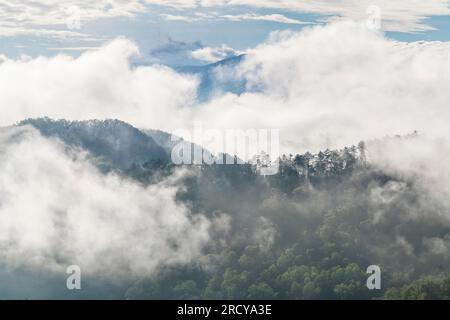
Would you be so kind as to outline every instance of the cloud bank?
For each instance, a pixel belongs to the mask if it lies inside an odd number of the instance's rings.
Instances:
[[[168,68],[160,66],[139,67],[135,68],[130,65],[130,57],[139,54],[137,47],[128,40],[118,39],[97,50],[88,52],[76,59],[63,55],[50,58],[23,59],[13,60],[2,58],[0,65],[0,84],[3,88],[0,99],[2,117],[0,125],[9,125],[24,118],[46,116],[60,118],[84,120],[91,119],[118,118],[142,127],[160,127],[171,113],[175,114],[192,105],[196,97],[197,79],[192,76],[181,75]]]
[[[0,263],[12,269],[20,267],[49,270],[63,274],[69,265],[79,265],[85,275],[109,276],[120,277],[124,276],[151,275],[160,267],[192,262],[199,257],[203,248],[211,239],[210,231],[215,222],[200,215],[193,215],[187,207],[175,201],[175,195],[179,187],[177,182],[185,173],[181,172],[158,184],[145,187],[112,174],[104,175],[97,171],[84,157],[82,153],[67,150],[61,143],[44,138],[33,129],[24,127],[0,131]]]
[[[305,22],[296,19],[292,19],[280,14],[259,15],[255,14],[241,14],[239,15],[225,15],[221,17],[223,18],[232,21],[243,21],[248,20],[261,21],[265,21],[281,23],[288,24],[296,24],[300,25],[307,24],[309,23]]]
[[[227,92],[220,92],[205,104],[197,104],[195,98],[199,79],[161,66],[130,66],[130,56],[137,53],[137,48],[130,41],[119,39],[100,49],[89,52],[76,59],[63,56],[25,60],[13,60],[3,57],[0,66],[0,84],[3,89],[0,93],[1,124],[8,125],[23,118],[46,116],[69,119],[118,118],[139,127],[170,131],[192,129],[196,121],[201,121],[206,129],[280,129],[281,151],[287,153],[323,150],[327,148],[338,148],[390,135],[411,133],[416,130],[433,139],[449,136],[450,112],[448,106],[450,99],[450,42],[426,42],[404,43],[387,39],[382,33],[370,30],[363,23],[337,22],[324,26],[309,27],[300,32],[276,32],[263,44],[247,52],[247,56],[238,66],[218,67],[215,71],[215,78],[247,83],[245,92],[239,95]],[[218,146],[208,145],[208,141],[193,141],[216,151]],[[441,152],[434,147],[427,155],[434,156]]]
[[[192,129],[194,121],[202,121],[206,127],[213,129],[260,129],[279,128],[283,152],[298,152],[341,147],[387,135],[411,133],[416,130],[435,136],[446,136],[449,132],[447,124],[450,119],[447,103],[450,99],[449,76],[450,72],[450,44],[445,42],[427,42],[403,43],[388,39],[381,33],[370,30],[362,23],[339,22],[324,26],[309,27],[300,32],[276,32],[263,44],[250,50],[242,63],[232,67],[221,66],[214,71],[215,78],[221,81],[239,83],[245,80],[246,85],[243,95],[219,92],[206,103],[198,105],[195,100],[199,79],[193,75],[180,74],[168,68],[159,66],[131,66],[130,57],[139,53],[136,46],[127,40],[118,39],[97,50],[86,52],[76,59],[61,55],[51,58],[21,59],[13,60],[3,57],[0,64],[0,109],[2,113],[1,125],[8,125],[25,118],[46,116],[73,120],[118,118],[139,127],[167,130]],[[198,57],[212,61],[224,52],[207,48],[195,53]]]
[[[236,14],[231,14],[221,15],[216,12],[214,13],[197,13],[192,16],[181,15],[165,14],[159,14],[163,19],[169,21],[181,21],[191,23],[191,22],[210,21],[218,21],[225,20],[237,22],[246,21],[264,21],[280,23],[287,24],[299,25],[310,24],[310,23],[294,19],[289,18],[284,15],[280,14],[275,14],[259,15],[254,13]]]
[[[227,92],[219,93],[206,103],[197,105],[195,97],[199,79],[161,66],[131,66],[130,56],[138,53],[136,47],[127,40],[119,39],[97,50],[85,53],[76,59],[65,56],[12,60],[2,56],[0,61],[0,97],[1,125],[8,125],[23,118],[46,116],[69,119],[118,118],[140,127],[168,130],[191,128],[195,121],[201,121],[207,129],[279,128],[283,152],[317,151],[321,149],[342,147],[388,135],[411,133],[416,130],[426,134],[426,138],[369,145],[369,161],[386,173],[417,181],[432,197],[429,203],[449,208],[450,145],[444,137],[449,136],[450,66],[450,43],[440,42],[402,43],[388,39],[381,33],[367,29],[365,24],[340,21],[324,26],[311,27],[299,32],[275,32],[267,42],[249,51],[243,62],[236,66],[216,68],[216,78],[239,81],[246,80],[245,92],[239,95]],[[0,249],[2,260],[13,266],[27,264],[34,266],[45,265],[57,269],[66,264],[79,264],[93,272],[114,265],[128,273],[153,273],[161,264],[191,262],[211,238],[209,231],[214,222],[192,215],[189,210],[175,202],[176,182],[171,181],[145,188],[112,175],[102,176],[78,155],[67,154],[59,144],[42,138],[34,132],[27,130],[23,132],[2,134],[0,140]],[[383,201],[388,201],[386,194],[403,192],[402,185],[393,185],[379,192]],[[448,243],[432,238],[428,245],[438,252],[447,250]],[[212,149],[205,141],[193,141]],[[104,264],[97,261],[99,256],[104,257]]]
[[[196,8],[200,7],[211,8],[219,8],[223,6],[247,6],[257,8],[267,8],[322,15],[328,17],[338,17],[353,20],[367,20],[369,15],[368,8],[372,6],[377,6],[380,10],[383,30],[387,31],[410,32],[423,32],[433,29],[426,21],[427,17],[440,16],[446,16],[450,15],[449,0],[431,0],[427,1],[415,0],[398,0],[394,1],[384,0],[327,0],[305,1],[277,0],[204,0],[200,1],[194,0],[176,0],[172,1],[152,0],[146,0],[147,3],[164,5],[175,8]]]
[[[121,0],[115,1],[103,0],[94,2],[85,0],[48,0],[44,1],[16,0],[9,1],[0,1],[0,36],[8,36],[8,37],[24,35],[47,36],[60,38],[73,37],[84,37],[84,35],[68,28],[75,19],[80,19],[81,24],[107,18],[122,17],[134,18],[137,14],[146,11],[144,3],[138,0]]]
[[[315,27],[299,32],[281,32],[273,34],[267,42],[252,50],[248,50],[245,60],[236,69],[217,68],[217,77],[243,79],[247,84],[247,92],[241,95],[225,94],[195,109],[195,118],[204,120],[211,128],[279,128],[285,151],[292,152],[337,148],[357,143],[356,139],[369,140],[388,135],[411,133],[416,130],[435,136],[446,136],[449,132],[447,124],[450,119],[447,103],[449,99],[450,44],[442,42],[427,42],[403,43],[387,39],[380,33],[369,30],[364,26],[354,23],[341,22],[322,27]]]
[[[427,1],[415,0],[398,0],[394,1],[384,0],[327,0],[305,1],[279,0],[201,0],[203,1],[189,0],[163,1],[161,0],[146,0],[147,3],[154,3],[168,6],[176,8],[196,8],[200,7],[213,8],[219,8],[222,6],[247,6],[257,8],[264,8],[286,10],[296,12],[318,14],[327,17],[350,19],[354,21],[367,20],[370,14],[367,9],[373,5],[380,9],[383,30],[387,31],[408,32],[423,32],[433,29],[426,21],[428,17],[439,16],[446,16],[450,15],[449,0],[431,0]]]
[[[340,22],[324,26],[311,27],[299,32],[279,32],[272,35],[266,43],[250,50],[242,63],[235,67],[218,67],[215,71],[215,78],[239,83],[245,80],[247,86],[242,95],[219,92],[206,104],[196,105],[196,95],[199,81],[197,77],[178,73],[168,68],[159,66],[131,66],[130,57],[138,53],[134,44],[126,40],[118,39],[97,50],[90,51],[75,59],[62,55],[50,58],[23,59],[13,60],[3,57],[0,66],[0,107],[2,114],[1,125],[8,125],[24,118],[46,116],[73,120],[118,118],[139,127],[167,130],[192,129],[194,121],[201,121],[210,129],[260,129],[273,128],[280,129],[283,151],[288,152],[337,148],[386,135],[411,133],[415,130],[435,136],[447,135],[450,116],[447,104],[450,99],[449,81],[450,67],[450,44],[445,42],[427,42],[403,43],[387,39],[380,33],[367,29],[365,25],[347,22]],[[207,48],[202,51],[193,51],[202,58],[211,60],[222,54]]]
[[[210,63],[214,63],[231,57],[241,55],[241,52],[230,47],[224,44],[219,47],[205,47],[192,51],[191,55],[193,58]]]
[[[179,16],[177,12],[181,10],[201,8],[213,10],[219,10],[231,7],[238,10],[248,8],[262,8],[316,14],[326,17],[341,18],[355,20],[367,20],[369,14],[367,10],[371,5],[380,8],[383,30],[405,32],[421,32],[431,30],[432,26],[426,21],[428,17],[450,15],[449,0],[398,0],[394,1],[384,0],[327,0],[305,1],[277,0],[145,0],[121,0],[115,1],[103,0],[94,2],[85,0],[60,0],[35,1],[11,0],[0,2],[0,36],[30,35],[34,32],[39,31],[41,35],[56,37],[65,37],[82,36],[71,32],[67,28],[61,30],[73,17],[73,7],[80,11],[81,23],[88,23],[102,19],[122,17],[132,19],[141,14],[152,13],[156,9],[170,20],[197,21],[201,18]],[[294,19],[287,18],[279,13],[270,14],[265,16],[250,14],[244,11],[236,15],[246,19],[267,20],[285,23],[302,23]]]

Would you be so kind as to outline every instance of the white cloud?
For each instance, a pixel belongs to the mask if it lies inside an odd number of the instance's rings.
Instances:
[[[381,17],[384,31],[416,32],[429,30],[430,26],[425,21],[426,17],[445,15],[450,15],[449,2],[446,0],[432,0],[428,1],[414,0],[398,0],[394,1],[386,0],[329,0],[307,1],[271,0],[235,0],[230,2],[233,4],[250,5],[252,6],[282,9],[326,15],[338,16],[344,18],[354,20],[367,20],[368,16],[367,9],[371,6],[376,6],[380,8]]]
[[[301,21],[296,19],[292,19],[280,14],[261,15],[253,14],[242,14],[238,15],[224,15],[219,17],[221,18],[232,21],[243,21],[247,20],[262,21],[267,21],[288,24],[298,24],[300,25],[309,24],[311,23]]]
[[[412,32],[420,32],[430,30],[431,26],[427,23],[426,18],[435,16],[450,15],[449,0],[397,0],[393,1],[389,0],[326,0],[304,1],[278,0],[185,0],[172,1],[147,0],[146,3],[153,3],[175,7],[193,8],[198,7],[204,7],[208,8],[226,6],[249,6],[257,8],[267,8],[309,13],[318,14],[327,16],[338,17],[359,21],[368,19],[370,14],[367,11],[370,6],[376,6],[380,8],[383,30],[389,31]]]
[[[0,19],[3,24],[13,24],[41,26],[54,25],[66,25],[67,21],[73,13],[71,9],[76,7],[80,9],[80,16],[83,22],[87,22],[102,18],[121,17],[121,16],[132,17],[141,12],[146,11],[142,1],[134,0],[115,0],[117,1],[102,0],[93,2],[85,0],[51,0],[41,1],[19,0],[0,1]]]
[[[253,50],[249,50],[245,60],[234,72],[247,81],[247,85],[257,92],[248,92],[239,96],[229,94],[219,97],[196,109],[194,117],[201,119],[212,128],[280,128],[285,151],[295,152],[339,147],[354,144],[363,139],[368,140],[389,134],[408,133],[417,130],[436,136],[449,135],[447,123],[450,119],[447,105],[450,100],[449,76],[450,68],[450,43],[434,42],[402,43],[387,39],[382,34],[368,30],[364,25],[342,22],[322,27],[309,28],[301,32],[287,32],[275,33],[269,41]],[[218,71],[221,77],[230,77],[230,69]]]
[[[118,39],[97,50],[86,52],[76,59],[63,55],[49,58],[41,57],[35,59],[15,60],[4,58],[0,66],[0,84],[3,88],[0,93],[1,115],[0,125],[8,125],[24,118],[46,115],[53,118],[90,119],[118,118],[142,127],[165,127],[165,123],[171,122],[170,116],[181,113],[183,109],[192,105],[196,95],[197,79],[193,77],[180,75],[167,68],[158,66],[130,67],[129,57],[138,54],[137,46],[126,40]]]
[[[450,142],[448,138],[450,134],[450,113],[448,103],[450,99],[450,42],[427,42],[405,43],[389,40],[380,33],[368,30],[364,25],[340,21],[327,26],[309,28],[300,32],[275,32],[266,43],[248,52],[244,61],[231,72],[228,68],[217,70],[224,77],[246,78],[248,88],[256,90],[239,96],[232,94],[222,95],[195,109],[193,118],[203,121],[205,127],[215,129],[242,128],[279,128],[283,152],[295,154],[304,151],[316,151],[353,145],[362,140],[375,142],[368,143],[368,159],[374,168],[408,182],[412,182],[423,196],[422,205],[428,208],[437,207],[436,212],[444,212],[445,223],[450,223],[450,216],[446,213],[450,208]],[[387,135],[406,134],[417,130],[425,135],[407,139],[391,139],[375,140]],[[420,215],[422,210],[411,208],[411,215]]]
[[[0,27],[0,37],[26,36],[48,37],[57,39],[76,38],[87,38],[87,35],[79,32],[67,30],[53,30],[33,28],[9,27]]]
[[[49,116],[55,118],[79,119],[100,118],[118,118],[140,127],[168,130],[192,128],[194,120],[202,120],[205,126],[213,129],[248,128],[279,128],[285,152],[296,152],[342,147],[388,134],[407,133],[417,130],[435,136],[445,136],[450,134],[447,124],[450,120],[447,103],[450,99],[450,43],[440,42],[403,43],[387,39],[382,34],[367,29],[364,24],[341,22],[325,26],[310,27],[300,32],[277,32],[267,42],[248,52],[247,56],[238,68],[218,68],[215,73],[219,77],[238,80],[244,77],[251,91],[240,95],[218,93],[213,100],[195,107],[195,94],[198,82],[196,78],[178,74],[170,69],[156,66],[146,67],[130,67],[129,58],[137,50],[133,44],[125,40],[117,40],[98,50],[89,51],[76,59],[63,56],[22,60],[4,59],[0,66],[0,108],[2,115],[1,124],[7,125],[27,117]],[[209,48],[196,54],[212,60],[218,53]]]
[[[74,19],[80,20],[80,29],[83,24],[101,19],[119,17],[124,17],[133,18],[139,13],[145,12],[146,8],[143,2],[139,0],[118,0],[114,1],[106,0],[95,1],[79,0],[50,0],[42,1],[20,0],[4,0],[0,2],[0,36],[9,36],[7,37],[26,35],[53,37],[86,37],[80,30],[67,28],[74,22]]]
[[[413,182],[414,187],[420,195],[421,208],[413,208],[408,212],[409,216],[415,218],[423,216],[423,208],[427,208],[428,212],[434,211],[435,215],[439,215],[443,223],[450,225],[450,142],[447,137],[438,138],[425,135],[411,135],[408,137],[392,137],[372,141],[367,144],[368,150],[368,159],[375,169],[380,170],[386,174],[406,182],[389,185],[379,189],[388,196],[377,201],[391,201],[398,203],[404,195],[411,188],[407,184]]]
[[[198,60],[204,61],[212,63],[234,56],[240,55],[243,53],[236,50],[224,44],[220,47],[211,48],[213,47],[207,47],[201,48],[196,50],[191,53],[192,57]]]
[[[227,20],[231,21],[238,22],[249,20],[258,21],[267,21],[288,24],[300,24],[298,25],[311,24],[308,22],[304,22],[296,19],[292,19],[280,14],[259,15],[254,13],[250,13],[233,15],[220,15],[217,13],[208,13],[200,14],[198,13],[193,16],[178,15],[164,14],[159,14],[162,18],[168,21],[198,22],[201,21],[214,21]]]
[[[203,20],[203,18],[194,17],[178,15],[164,14],[160,14],[160,15],[164,20],[171,21],[175,21],[190,22],[194,22]]]
[[[97,50],[101,48],[99,47],[50,47],[46,50],[62,52],[63,51],[88,51]]]
[[[48,33],[52,30],[51,26],[65,26],[71,17],[69,8],[74,7],[80,8],[81,24],[101,19],[119,17],[127,17],[131,19],[142,13],[150,13],[155,11],[153,5],[157,5],[166,14],[166,18],[186,21],[186,19],[200,19],[192,17],[187,17],[177,14],[173,14],[172,10],[203,8],[220,10],[225,7],[241,8],[245,6],[309,13],[355,20],[367,20],[370,14],[366,11],[371,6],[377,6],[381,9],[382,28],[387,31],[416,32],[426,31],[432,28],[426,20],[428,17],[450,15],[449,0],[395,0],[327,0],[305,1],[277,0],[156,0],[119,0],[115,1],[105,0],[98,1],[78,0],[56,0],[36,1],[11,0],[7,1],[0,1],[0,27],[5,30],[1,36],[11,36],[17,34],[30,33],[43,27],[49,27]],[[295,19],[289,19],[278,13],[258,16],[250,14],[236,14],[235,19],[241,15],[241,19],[266,20],[288,23],[300,23]]]
[[[82,153],[68,152],[62,144],[42,137],[34,129],[22,127],[0,131],[0,263],[11,268],[23,267],[64,273],[67,266],[75,264],[81,266],[83,274],[118,278],[134,276],[151,275],[162,266],[189,263],[200,256],[204,245],[211,242],[210,233],[215,223],[200,215],[193,215],[187,207],[175,201],[175,195],[179,187],[178,181],[185,173],[181,172],[155,185],[145,187],[112,174],[104,175],[87,162]]]
[[[161,67],[130,67],[129,56],[137,53],[136,46],[125,40],[118,40],[75,59],[65,56],[19,60],[0,57],[0,109],[4,125],[29,117],[47,116],[66,119],[119,118],[138,126],[168,130],[190,128],[194,120],[202,120],[205,127],[214,129],[279,128],[284,152],[297,152],[341,147],[387,135],[408,133],[417,130],[426,134],[428,138],[409,145],[394,144],[370,149],[372,162],[387,172],[421,180],[425,188],[444,204],[448,203],[450,171],[450,145],[447,140],[438,138],[450,136],[450,112],[448,106],[450,99],[450,42],[427,42],[403,43],[387,39],[384,35],[367,29],[363,23],[340,22],[324,26],[315,26],[299,32],[275,32],[267,42],[248,52],[244,61],[235,68],[220,68],[216,71],[219,76],[246,80],[250,91],[241,95],[229,94],[220,95],[203,105],[193,105],[198,80]],[[54,213],[72,207],[86,197],[79,205],[88,212],[121,212],[122,204],[117,202],[117,194],[125,193],[128,202],[134,202],[132,209],[140,217],[139,208],[146,207],[148,194],[142,188],[113,176],[100,177],[82,162],[73,161],[55,151],[55,145],[33,136],[10,146],[3,143],[0,153],[6,155],[0,162],[1,195],[20,208],[19,212],[26,218],[28,199],[37,190],[42,190],[38,202],[39,213],[43,218],[38,227],[43,230],[54,221],[45,214],[54,194],[45,190],[55,190],[68,206],[52,208]],[[40,251],[49,241],[30,232],[30,238],[17,239],[22,247]],[[67,186],[59,181],[74,181],[74,176],[87,186],[89,193],[85,194],[75,186]],[[173,194],[165,187],[158,186],[157,195],[169,203]],[[8,219],[0,223],[0,229],[12,225]],[[9,180],[17,183],[18,189],[7,188]],[[101,216],[94,215],[99,227],[103,226]],[[7,251],[11,261],[21,258]],[[53,179],[54,170],[65,179]],[[38,255],[29,261],[41,261],[42,256]],[[91,194],[102,196],[98,199],[89,199]],[[20,226],[27,230],[27,222],[20,222]],[[7,228],[0,235],[10,237]],[[117,222],[123,224],[123,217],[119,215]],[[81,233],[73,231],[77,240]]]

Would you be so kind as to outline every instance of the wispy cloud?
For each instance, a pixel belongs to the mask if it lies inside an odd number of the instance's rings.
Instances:
[[[339,21],[325,26],[315,26],[299,32],[276,32],[264,43],[249,51],[243,62],[236,66],[216,70],[217,75],[246,80],[248,90],[240,95],[229,93],[217,95],[206,103],[193,106],[198,79],[161,67],[130,67],[129,57],[139,52],[134,44],[126,40],[117,40],[97,50],[86,52],[76,59],[64,56],[23,60],[0,57],[0,107],[2,124],[9,124],[25,118],[46,115],[58,118],[78,119],[115,117],[123,119],[141,127],[151,127],[169,130],[190,126],[196,119],[217,130],[232,128],[279,128],[283,151],[294,152],[340,147],[390,134],[411,132],[415,130],[426,133],[429,138],[416,142],[369,149],[368,157],[385,171],[399,174],[409,179],[420,175],[424,187],[449,206],[450,155],[448,102],[450,98],[450,43],[436,42],[402,43],[394,41],[357,23]],[[210,237],[209,228],[214,222],[204,218],[193,217],[191,210],[175,202],[176,187],[168,181],[155,187],[146,188],[113,175],[101,175],[88,163],[70,155],[58,143],[43,138],[34,132],[25,130],[19,139],[9,139],[8,135],[0,134],[0,194],[2,201],[0,220],[0,243],[2,262],[59,268],[74,257],[90,270],[103,269],[98,257],[107,253],[105,262],[122,270],[150,274],[162,262],[176,263],[190,261],[197,256]],[[200,51],[200,56],[211,58],[228,47]]]
[[[10,37],[23,36],[44,37],[58,39],[76,38],[81,39],[86,39],[90,37],[83,33],[75,31],[67,30],[46,29],[40,28],[35,28],[29,27],[31,28],[13,27],[0,27],[0,37]]]
[[[192,22],[210,19],[216,19],[221,16],[235,21],[250,20],[260,20],[291,24],[304,24],[300,20],[287,17],[279,12],[265,14],[249,13],[248,8],[261,8],[302,13],[311,13],[332,19],[339,18],[355,20],[368,19],[368,7],[377,7],[380,11],[383,30],[389,31],[412,32],[423,32],[433,29],[426,18],[437,16],[450,15],[449,0],[398,0],[394,1],[386,0],[326,0],[304,1],[278,0],[151,0],[120,0],[116,1],[102,0],[93,2],[86,0],[48,0],[44,2],[25,0],[0,1],[0,28],[5,30],[0,36],[13,36],[17,34],[23,34],[24,30],[37,30],[41,29],[54,30],[54,26],[64,27],[78,9],[82,24],[108,18],[123,17],[131,19],[140,14],[160,13],[165,20]],[[194,9],[197,8],[205,9],[207,13],[197,14],[180,14],[179,9]],[[223,11],[226,8],[233,8],[236,13],[226,15]],[[218,12],[212,14],[208,11],[213,9]]]
[[[193,58],[211,63],[215,62],[234,56],[241,55],[243,52],[234,49],[224,44],[219,47],[206,47],[195,50],[191,54]]]
[[[0,37],[10,37],[26,35],[32,35],[38,37],[53,37],[64,38],[85,36],[80,30],[82,24],[108,18],[121,17],[134,18],[138,13],[142,13],[147,10],[144,2],[139,0],[124,1],[124,0],[115,1],[103,0],[93,2],[85,0],[52,0],[42,1],[20,0],[11,0],[7,1],[0,1]]]
[[[311,24],[310,22],[306,22],[295,19],[292,19],[280,14],[260,15],[255,14],[250,14],[230,15],[226,15],[220,16],[221,18],[232,21],[243,21],[248,20],[263,21],[267,21],[288,24],[297,24],[301,25],[306,24]]]
[[[204,246],[209,243],[211,227],[215,222],[199,214],[194,214],[190,209],[176,201],[175,197],[180,184],[176,182],[189,172],[179,172],[158,184],[145,187],[113,174],[103,175],[80,153],[69,149],[61,143],[43,137],[33,128],[22,127],[18,128],[3,129],[0,133],[0,197],[2,205],[0,209],[0,262],[10,268],[27,268],[64,273],[67,266],[75,264],[80,266],[84,274],[115,278],[152,275],[159,267],[187,263],[200,256]]]
[[[80,52],[88,51],[97,50],[101,48],[99,47],[50,47],[46,50],[62,52],[63,51],[82,51]]]
[[[246,21],[266,21],[287,24],[310,24],[310,22],[306,22],[295,19],[289,18],[281,14],[260,15],[253,13],[249,13],[234,15],[221,15],[217,13],[206,13],[198,14],[189,16],[183,15],[159,14],[162,18],[168,21],[198,22],[201,21],[220,21],[225,20],[237,22]]]
[[[426,18],[437,16],[450,15],[449,0],[397,0],[393,1],[387,0],[326,0],[304,1],[278,0],[203,0],[198,1],[194,0],[179,0],[177,1],[168,1],[166,5],[172,7],[221,8],[219,7],[247,6],[258,8],[276,9],[302,13],[312,13],[335,19],[336,17],[353,20],[366,20],[370,14],[367,9],[374,6],[379,8],[381,16],[383,30],[388,31],[411,32],[424,32],[432,29]],[[147,3],[154,3],[163,4],[164,1],[156,0],[147,0]]]
[[[160,14],[160,15],[164,20],[169,21],[176,21],[189,22],[193,22],[205,20],[203,18],[190,16],[175,15],[169,14]]]

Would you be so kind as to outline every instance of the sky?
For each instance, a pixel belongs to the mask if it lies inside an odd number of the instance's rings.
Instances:
[[[338,148],[386,135],[411,133],[416,130],[440,135],[447,126],[448,84],[450,20],[449,2],[441,0],[399,0],[395,1],[337,0],[294,1],[288,0],[175,0],[91,1],[31,1],[0,1],[0,102],[2,114],[0,125],[6,126],[24,119],[46,116],[71,120],[118,118],[140,128],[150,128],[173,132],[190,128],[199,121],[216,129],[280,129],[283,152],[317,151],[328,148]],[[179,66],[205,65],[243,54],[247,57],[236,66],[219,66],[211,72],[208,87],[210,91],[207,99],[197,99],[204,82],[197,75],[179,71]],[[202,141],[193,141],[215,150],[219,148]]]
[[[127,1],[117,0],[101,0],[94,3],[86,0],[48,0],[42,1],[0,0],[0,53],[12,57],[28,56],[35,57],[40,55],[51,56],[61,53],[76,56],[87,50],[92,50],[117,37],[124,37],[136,43],[141,51],[142,59],[149,63],[157,62],[167,64],[201,64],[212,60],[188,59],[184,57],[155,57],[154,51],[174,44],[191,46],[233,49],[237,52],[242,52],[263,42],[271,32],[281,30],[292,30],[297,31],[312,25],[322,25],[338,19],[366,20],[379,16],[381,20],[380,26],[387,36],[402,41],[436,40],[445,41],[450,39],[450,11],[447,0],[398,0],[394,1],[380,0],[332,0],[301,1],[297,0],[136,0]]]

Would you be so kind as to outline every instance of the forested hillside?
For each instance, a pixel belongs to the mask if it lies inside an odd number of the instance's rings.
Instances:
[[[117,161],[115,150],[111,149],[109,125],[117,126],[116,122],[99,122],[100,130],[89,142],[89,151],[102,156],[111,164],[122,164],[111,168],[119,174],[143,185],[152,185],[183,170],[189,171],[179,180],[180,188],[176,198],[194,212],[221,221],[203,255],[195,263],[161,268],[156,276],[144,276],[123,288],[123,297],[134,299],[148,298],[155,299],[334,299],[448,299],[450,294],[450,258],[438,247],[447,244],[450,236],[450,226],[443,218],[447,213],[445,207],[429,206],[428,194],[413,181],[406,181],[400,176],[389,175],[373,166],[368,159],[365,143],[338,150],[327,150],[314,154],[285,155],[281,157],[279,173],[273,176],[261,176],[254,164],[232,165],[177,166],[171,163],[167,154],[159,154],[161,147],[150,144],[154,154],[145,149],[151,142],[135,145],[126,154],[135,161],[124,167],[128,161]],[[59,126],[51,131],[38,125],[37,128],[47,135],[55,135],[65,140],[69,146],[74,140],[77,146],[84,140],[72,126]],[[366,268],[371,265],[379,265],[382,271],[382,290],[368,290]],[[101,149],[97,151],[95,142],[98,136]],[[415,134],[404,139],[415,139]],[[147,141],[142,137],[136,141]]]

